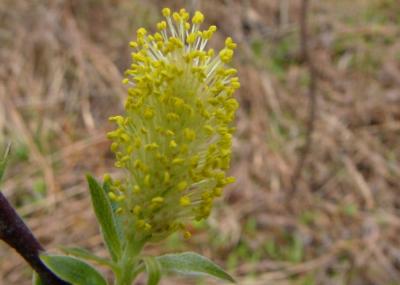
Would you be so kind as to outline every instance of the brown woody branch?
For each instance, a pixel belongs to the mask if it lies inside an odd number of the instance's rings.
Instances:
[[[37,273],[44,285],[68,285],[68,283],[59,278],[46,267],[39,258],[39,254],[45,251],[29,229],[0,191],[0,239],[4,240],[7,244],[16,250]]]

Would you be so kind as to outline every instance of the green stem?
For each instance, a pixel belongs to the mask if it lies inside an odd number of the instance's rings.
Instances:
[[[139,255],[144,246],[146,240],[137,241],[133,240],[135,241],[128,243],[121,259],[118,265],[118,269],[115,273],[115,285],[131,285],[134,280],[143,269],[139,262]]]

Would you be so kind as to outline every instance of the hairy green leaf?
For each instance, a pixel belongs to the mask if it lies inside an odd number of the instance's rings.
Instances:
[[[207,275],[219,278],[226,281],[235,282],[233,278],[228,274],[220,267],[207,258],[196,253],[190,252],[184,252],[186,253],[173,254],[169,254],[157,257],[162,269],[167,272],[173,272],[186,275]]]
[[[41,255],[40,258],[45,265],[51,270],[60,278],[74,285],[107,285],[107,282],[101,274],[94,268],[88,264],[81,260],[73,257],[57,255]]]
[[[37,273],[35,272],[33,272],[32,281],[32,285],[44,285],[44,284],[41,280]]]
[[[116,223],[116,226],[117,232],[120,238],[122,237],[122,222],[120,216],[116,215],[114,215]],[[108,198],[108,194],[111,190],[111,183],[108,181],[104,181],[102,185],[102,187],[107,197]],[[114,214],[116,210],[117,210],[118,206],[117,202],[111,200],[111,199],[107,199],[110,201],[111,207]]]
[[[153,257],[146,257],[142,259],[145,265],[146,271],[148,275],[147,285],[157,285],[159,282],[161,278],[161,266],[157,259]]]
[[[87,180],[89,185],[92,202],[98,222],[99,222],[103,236],[105,242],[114,261],[119,260],[122,254],[120,237],[118,233],[116,220],[111,205],[109,198],[105,192],[95,179],[91,176],[87,174]]]
[[[85,249],[76,247],[69,248],[67,247],[60,247],[61,250],[66,254],[71,255],[75,257],[90,261],[92,261],[98,264],[107,266],[113,269],[115,268],[115,264],[111,261],[107,259],[99,257],[95,255],[89,251]]]

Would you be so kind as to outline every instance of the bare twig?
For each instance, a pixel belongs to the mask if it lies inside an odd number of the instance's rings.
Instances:
[[[44,252],[43,248],[33,235],[32,233],[15,211],[1,192],[0,193],[0,239],[4,240],[7,244],[16,250],[30,265],[38,274],[45,285],[66,285],[69,284],[60,279],[49,270],[42,262],[39,257],[40,252]]]
[[[309,34],[307,22],[308,22],[308,18],[309,0],[303,0],[302,3],[300,13],[300,30],[301,52],[301,56],[307,66],[310,77],[309,90],[308,88],[309,104],[309,116],[307,124],[307,129],[305,143],[300,155],[292,177],[291,184],[291,194],[297,190],[297,185],[302,175],[302,171],[312,147],[312,139],[315,127],[316,114],[317,108],[317,72],[311,57],[309,49]]]

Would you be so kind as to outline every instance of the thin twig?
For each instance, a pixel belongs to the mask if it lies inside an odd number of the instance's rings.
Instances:
[[[300,36],[301,52],[301,56],[305,63],[307,67],[310,76],[310,80],[308,92],[309,100],[309,116],[307,124],[306,135],[305,143],[294,171],[291,182],[291,193],[296,192],[298,182],[301,178],[304,166],[312,148],[313,139],[313,135],[315,127],[316,114],[317,108],[317,71],[311,57],[309,49],[308,15],[309,5],[309,0],[303,0],[300,11]]]
[[[0,239],[4,240],[7,244],[16,250],[29,264],[38,274],[45,285],[66,285],[69,284],[60,279],[49,270],[42,262],[39,257],[39,254],[45,250],[43,248],[29,229],[15,211],[1,192],[0,193]]]

